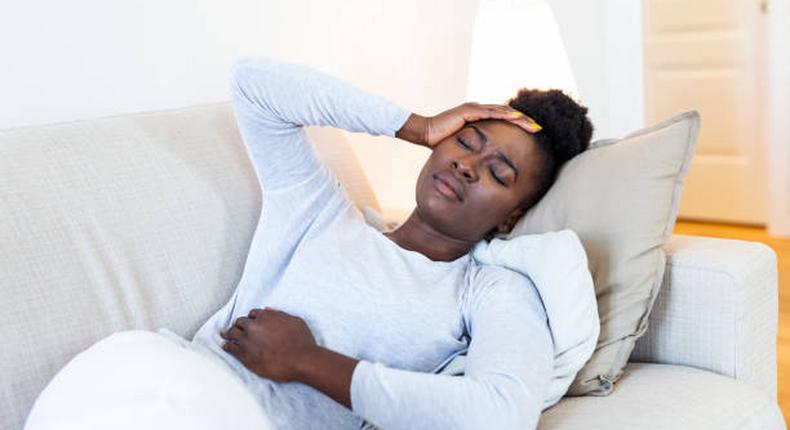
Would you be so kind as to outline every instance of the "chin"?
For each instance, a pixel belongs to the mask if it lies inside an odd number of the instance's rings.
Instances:
[[[415,210],[422,219],[438,230],[444,232],[447,226],[448,209],[446,205],[442,205],[443,202],[438,199],[434,196],[418,193],[416,197],[416,206]]]
[[[421,198],[418,193],[417,200],[417,205],[415,210],[421,219],[432,226],[435,230],[443,234],[456,238],[467,237],[472,229],[462,225],[463,216],[457,206],[450,206],[446,200],[442,200],[441,197],[428,194],[427,198]]]

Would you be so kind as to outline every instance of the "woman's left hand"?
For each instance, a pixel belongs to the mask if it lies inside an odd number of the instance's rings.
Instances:
[[[254,309],[245,317],[238,318],[230,329],[219,334],[225,341],[222,348],[235,357],[249,369],[259,375],[280,382],[288,382],[297,380],[298,376],[299,363],[315,351],[318,347],[314,338],[307,325],[301,318],[268,307],[264,309]]]
[[[533,119],[508,105],[486,104],[481,104],[474,102],[468,102],[444,111],[434,116],[426,117],[413,113],[408,117],[406,121],[394,135],[399,138],[431,149],[444,139],[455,133],[470,122],[486,119],[496,119],[508,121],[520,127],[529,133],[536,133],[543,128]]]
[[[424,141],[424,145],[432,148],[447,137],[455,133],[468,123],[485,119],[494,119],[505,120],[514,124],[531,134],[539,131],[543,128],[530,117],[507,105],[491,104],[482,104],[474,102],[467,102],[428,118]]]

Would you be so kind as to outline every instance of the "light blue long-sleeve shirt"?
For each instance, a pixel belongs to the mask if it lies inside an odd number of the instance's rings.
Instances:
[[[230,300],[201,327],[189,345],[230,367],[252,391],[278,429],[358,429],[367,423],[383,429],[533,429],[537,425],[545,392],[552,370],[553,346],[546,315],[537,290],[529,278],[505,268],[477,263],[469,254],[450,262],[432,261],[423,254],[402,248],[366,222],[331,171],[322,163],[304,131],[303,125],[325,125],[352,131],[393,137],[411,113],[394,103],[317,70],[303,66],[256,57],[244,57],[233,63],[231,82],[232,103],[242,138],[263,191],[263,206],[241,279]],[[351,380],[351,411],[311,386],[296,382],[280,383],[255,375],[221,348],[220,332],[252,309],[270,306],[304,319],[319,345],[360,360]],[[465,376],[434,374],[451,359],[467,352]]]

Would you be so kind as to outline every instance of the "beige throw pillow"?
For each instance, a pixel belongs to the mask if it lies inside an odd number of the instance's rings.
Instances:
[[[578,235],[588,255],[589,268],[593,276],[601,325],[600,335],[593,355],[578,373],[568,391],[568,395],[608,395],[622,373],[637,340],[646,331],[649,315],[663,279],[666,257],[662,247],[672,233],[676,219],[683,183],[697,143],[701,118],[697,111],[689,111],[619,139],[596,140],[588,149],[563,165],[554,184],[544,197],[521,218],[510,234],[497,236],[507,238],[519,235],[571,229]]]

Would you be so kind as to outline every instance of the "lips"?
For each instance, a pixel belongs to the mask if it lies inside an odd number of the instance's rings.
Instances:
[[[440,172],[433,175],[434,180],[440,181],[449,188],[450,188],[460,202],[463,202],[463,196],[464,194],[462,184],[450,174],[446,172]]]

